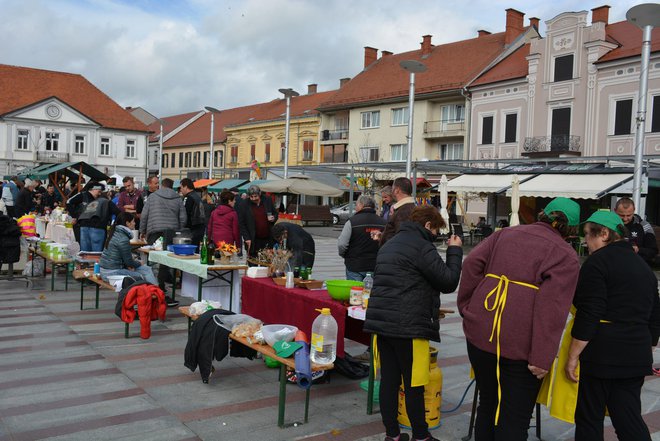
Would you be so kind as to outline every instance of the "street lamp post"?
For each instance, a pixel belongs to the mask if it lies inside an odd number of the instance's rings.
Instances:
[[[412,178],[411,173],[412,166],[411,161],[412,157],[413,137],[413,126],[414,104],[415,80],[415,73],[421,73],[427,70],[427,66],[417,60],[405,60],[400,62],[401,67],[410,73],[409,100],[409,117],[408,126],[407,147],[406,170],[406,177]]]
[[[651,38],[653,27],[660,24],[660,5],[648,3],[637,5],[628,10],[626,17],[627,21],[641,28],[643,33],[641,52],[641,63],[639,87],[638,106],[636,121],[635,158],[634,167],[633,190],[633,200],[637,210],[641,210],[641,198],[643,153],[644,147],[644,135],[646,114],[648,81],[648,76],[651,42]]]
[[[209,174],[208,178],[211,179],[213,178],[214,154],[214,117],[215,113],[220,113],[220,110],[210,106],[205,106],[205,108],[211,115],[210,141],[210,147]],[[224,163],[224,157],[223,160]]]
[[[159,145],[158,176],[159,180],[162,180],[162,174],[163,152],[163,120],[159,119],[160,126]]]
[[[288,178],[289,147],[289,139],[290,117],[290,106],[291,98],[294,97],[299,96],[299,93],[290,88],[282,88],[278,91],[285,95],[286,101],[285,131],[285,147],[284,170],[284,179]]]

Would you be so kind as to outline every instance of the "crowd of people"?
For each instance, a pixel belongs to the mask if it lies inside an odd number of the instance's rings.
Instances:
[[[475,430],[475,440],[526,440],[533,408],[540,399],[565,401],[563,418],[576,424],[576,441],[603,439],[603,422],[607,411],[620,440],[650,440],[649,430],[641,417],[641,389],[646,375],[652,374],[652,351],[660,336],[660,305],[656,277],[651,268],[658,251],[652,227],[637,214],[632,199],[620,198],[613,211],[598,210],[581,223],[580,207],[574,200],[558,197],[542,208],[533,224],[499,228],[478,244],[464,259],[461,237],[449,235],[444,260],[434,245],[440,231],[448,226],[435,207],[415,205],[410,179],[402,177],[383,189],[380,212],[373,196],[361,195],[356,202],[356,213],[345,223],[337,242],[339,255],[344,259],[346,279],[361,281],[372,272],[373,284],[363,330],[373,335],[370,349],[381,370],[379,400],[387,441],[408,441],[409,435],[401,432],[397,417],[400,383],[405,387],[405,401],[414,440],[434,440],[425,419],[424,387],[428,382],[429,342],[440,342],[440,294],[458,291],[457,301],[479,398]],[[89,181],[80,192],[68,194],[65,207],[73,218],[75,234],[82,251],[101,252],[101,276],[128,275],[166,289],[173,280],[171,270],[161,266],[156,277],[152,268],[134,259],[130,242],[137,232],[150,245],[161,237],[166,247],[178,233],[184,232],[196,246],[204,239],[235,244],[249,260],[257,258],[260,250],[276,246],[291,250],[291,266],[314,266],[316,243],[308,231],[294,223],[278,221],[279,213],[271,197],[252,184],[243,199],[235,189],[224,189],[212,204],[189,179],[183,179],[177,192],[171,179],[150,178],[144,191],[137,189],[132,177],[125,177],[119,194],[106,193],[104,184]],[[53,184],[13,179],[2,186],[0,209],[13,218],[34,211],[44,213],[64,204]],[[590,256],[582,265],[569,240],[582,232]]]

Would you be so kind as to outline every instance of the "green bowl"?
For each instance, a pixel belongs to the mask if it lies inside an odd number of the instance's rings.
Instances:
[[[328,291],[331,297],[336,300],[343,301],[349,300],[350,296],[350,291],[352,287],[357,286],[364,286],[363,282],[351,280],[326,280],[326,286]]]

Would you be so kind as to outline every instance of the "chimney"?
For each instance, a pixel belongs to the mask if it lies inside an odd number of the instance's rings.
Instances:
[[[368,47],[364,47],[365,52],[364,53],[364,68],[366,68],[376,61],[377,57],[378,49],[371,47],[366,46]]]
[[[390,51],[386,51],[384,50],[382,51],[381,52],[381,58],[383,58],[389,56],[393,54],[394,53]]]
[[[309,84],[308,86],[308,90],[307,95],[311,95],[317,93],[317,84]]]
[[[523,32],[524,28],[524,13],[523,13],[512,8],[506,9],[506,20],[505,41],[505,45],[509,45]]]
[[[530,27],[534,27],[538,32],[539,29],[539,25],[540,19],[536,17],[530,17],[529,19],[529,23]]]
[[[599,7],[592,9],[592,24],[598,22],[602,22],[608,25],[609,11],[610,5],[604,5]]]
[[[344,78],[342,78],[338,81],[340,81],[339,86],[340,88],[344,86],[344,85],[350,81],[350,78],[348,77]]]
[[[478,30],[478,37],[482,37],[487,35],[491,35],[491,32],[481,29],[483,30]]]
[[[421,45],[422,56],[429,55],[431,52],[432,45],[431,42],[432,35],[424,35],[423,38]]]

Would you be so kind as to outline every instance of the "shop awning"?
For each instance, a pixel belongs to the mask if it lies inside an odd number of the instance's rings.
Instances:
[[[633,173],[604,173],[600,174],[541,174],[520,184],[520,197],[565,197],[579,199],[598,199],[608,194],[632,194]],[[647,193],[648,187],[648,180],[644,179],[642,185],[642,193]],[[505,193],[510,196],[510,189]]]
[[[513,174],[464,174],[448,182],[448,192],[454,192],[483,193],[496,193],[506,188],[511,186]]]
[[[207,178],[205,179],[198,179],[194,181],[194,186],[196,189],[206,187],[210,185],[213,185],[219,182],[219,179],[213,179]]]
[[[233,188],[237,188],[249,181],[245,179],[227,179],[222,181],[208,187],[208,191],[213,192],[219,192],[225,189],[229,190]]]

